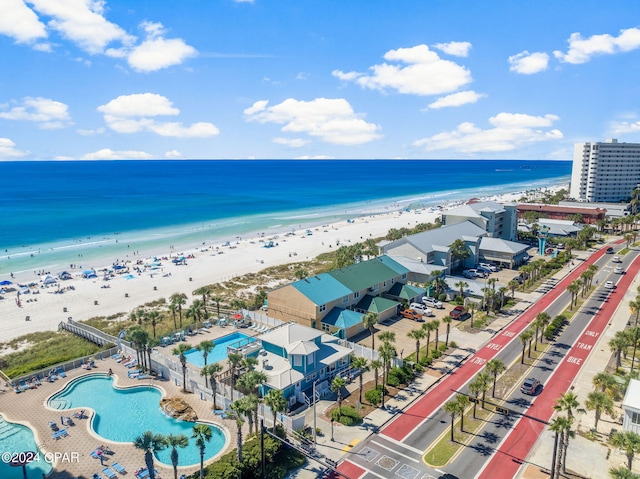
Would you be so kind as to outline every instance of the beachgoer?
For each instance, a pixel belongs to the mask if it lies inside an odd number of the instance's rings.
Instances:
[[[112,376],[113,374],[113,372],[111,368],[109,368],[108,375],[108,376]]]

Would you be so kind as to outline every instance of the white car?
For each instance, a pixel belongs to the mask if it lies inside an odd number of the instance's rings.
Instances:
[[[409,307],[413,310],[425,316],[429,317],[434,316],[434,315],[431,309],[427,308],[424,304],[418,303],[411,303]]]
[[[614,289],[615,287],[614,283],[611,281],[607,281],[604,283],[604,287],[607,289]]]
[[[441,301],[437,300],[436,298],[428,297],[424,297],[423,296],[422,301],[426,307],[432,307],[438,309],[443,309],[444,307]]]
[[[612,260],[612,262],[617,263],[621,263],[622,261],[620,257],[621,256],[614,256]]]
[[[492,272],[496,272],[497,271],[497,267],[491,264],[487,263],[479,263],[479,267],[480,266],[486,269],[487,269]]]
[[[623,268],[619,266],[616,266],[614,269],[614,273],[617,274],[623,274],[624,272]]]

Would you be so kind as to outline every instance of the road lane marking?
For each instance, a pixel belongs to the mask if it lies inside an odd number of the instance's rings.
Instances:
[[[376,445],[403,457],[416,463],[420,463],[420,461],[416,459],[409,456],[403,454],[376,441],[373,440],[370,442]]]
[[[421,455],[425,452],[421,450],[403,443],[380,432],[379,436],[390,442],[391,442],[397,445],[413,452],[421,456]]]

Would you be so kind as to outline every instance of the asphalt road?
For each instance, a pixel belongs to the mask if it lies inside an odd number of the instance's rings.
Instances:
[[[513,391],[506,400],[510,411],[509,416],[495,415],[488,419],[486,425],[452,462],[441,470],[428,467],[421,459],[427,447],[443,435],[449,433],[450,416],[442,410],[442,405],[458,391],[466,392],[466,385],[484,365],[486,361],[495,357],[508,364],[521,357],[522,346],[517,336],[540,312],[545,311],[553,318],[567,307],[571,298],[565,287],[593,262],[599,267],[593,282],[599,285],[575,318],[556,340],[553,347],[537,362],[531,375],[546,385],[559,366],[570,360],[578,361],[577,356],[568,354],[578,347],[587,333],[595,334],[588,327],[602,312],[616,292],[604,289],[603,285],[606,280],[624,279],[625,275],[614,275],[611,260],[614,256],[601,251],[593,254],[584,264],[577,264],[574,271],[561,281],[551,280],[541,287],[545,295],[492,339],[461,367],[394,420],[379,433],[371,436],[352,451],[349,460],[341,465],[340,470],[349,473],[349,477],[386,478],[425,479],[436,478],[445,471],[464,479],[475,477],[499,477],[488,472],[498,465],[504,473],[504,461],[510,462],[516,471],[551,414],[543,414],[542,422],[535,419],[520,420],[523,414],[535,417],[543,400],[545,410],[550,408],[557,397],[568,389],[589,351],[588,344],[584,342],[584,358],[570,370],[562,373],[562,382],[556,376],[553,381],[555,388],[546,387],[536,396],[527,396],[521,393],[518,384],[514,385]],[[510,446],[507,439],[517,428],[523,429],[528,441],[520,440],[517,448]],[[622,266],[627,269],[634,256],[625,255]],[[558,384],[564,388],[558,392]],[[512,477],[501,473],[500,477]],[[558,394],[551,399],[550,393]],[[588,336],[595,341],[598,337]],[[491,400],[489,391],[486,399]],[[606,327],[606,319],[602,327]]]

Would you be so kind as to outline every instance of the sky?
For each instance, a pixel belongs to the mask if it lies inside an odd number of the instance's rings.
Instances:
[[[0,0],[0,160],[209,159],[572,159],[574,142],[614,139],[640,143],[640,6],[636,0],[518,0]]]

